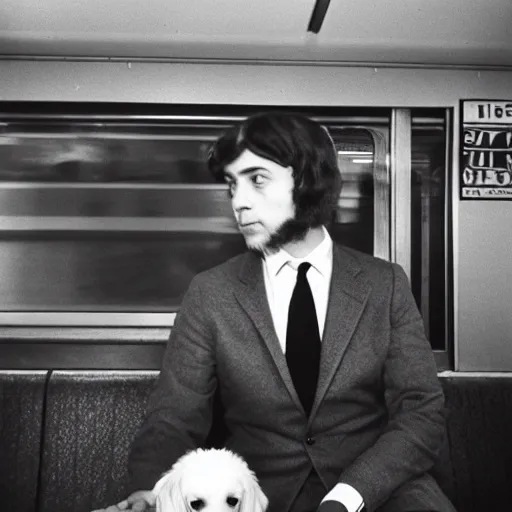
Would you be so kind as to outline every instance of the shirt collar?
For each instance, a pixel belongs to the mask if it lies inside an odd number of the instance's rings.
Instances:
[[[271,254],[265,256],[265,263],[270,276],[275,277],[288,262],[296,269],[301,262],[308,261],[318,272],[327,277],[329,267],[332,260],[332,250],[333,242],[326,228],[323,226],[324,240],[306,256],[302,258],[295,258],[288,253],[283,249]]]

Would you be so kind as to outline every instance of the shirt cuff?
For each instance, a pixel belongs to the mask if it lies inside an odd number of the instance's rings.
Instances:
[[[360,512],[364,506],[364,502],[362,497],[356,489],[349,485],[344,483],[338,483],[323,499],[321,503],[331,500],[338,501],[344,505],[348,512]]]

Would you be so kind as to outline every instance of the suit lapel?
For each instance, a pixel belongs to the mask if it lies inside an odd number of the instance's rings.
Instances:
[[[333,249],[333,264],[328,306],[322,343],[319,378],[314,402],[310,417],[310,422],[314,416],[333,378],[356,328],[368,298],[370,287],[366,281],[359,276],[361,269],[355,260],[341,248],[334,244]]]
[[[254,253],[248,252],[239,272],[239,286],[235,287],[234,293],[236,298],[240,305],[251,319],[268,349],[285,385],[292,399],[300,409],[303,409],[293,384],[288,368],[285,356],[280,345],[273,323],[273,321],[267,299],[261,258]]]
[[[322,343],[319,378],[314,403],[308,422],[310,424],[333,378],[351,339],[362,314],[370,291],[370,285],[360,276],[361,270],[355,259],[334,243],[333,248],[333,265],[329,296],[329,300]],[[287,389],[294,403],[302,410],[303,409],[293,384],[283,352],[276,334],[266,294],[261,257],[249,251],[244,259],[238,274],[239,282],[234,291],[236,299],[252,321],[268,349]]]

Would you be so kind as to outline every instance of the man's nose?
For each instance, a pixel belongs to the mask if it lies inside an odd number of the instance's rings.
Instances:
[[[235,212],[238,212],[242,210],[247,209],[251,207],[250,192],[247,187],[242,184],[237,184],[232,193],[231,201],[232,203],[232,207]]]

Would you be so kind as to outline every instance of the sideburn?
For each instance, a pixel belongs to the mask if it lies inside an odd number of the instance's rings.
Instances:
[[[264,248],[270,252],[276,252],[286,244],[303,240],[311,227],[310,223],[304,220],[292,218],[284,222],[271,236]]]

